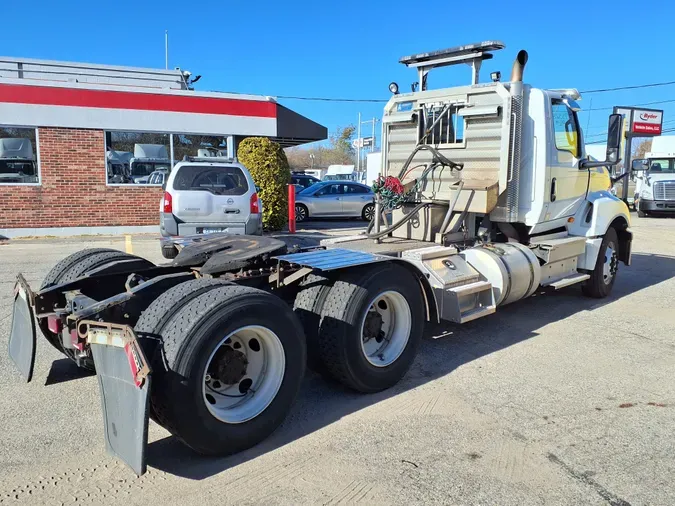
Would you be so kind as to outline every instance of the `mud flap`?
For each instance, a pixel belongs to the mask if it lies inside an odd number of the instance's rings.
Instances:
[[[113,338],[107,338],[111,335],[109,326],[107,330],[89,329],[89,340],[99,382],[104,422],[104,429],[107,451],[127,464],[139,476],[146,472],[146,451],[148,435],[150,376],[146,361],[133,333],[122,332],[123,338],[118,334]],[[109,344],[102,344],[107,340]]]
[[[33,294],[29,286],[20,273],[15,286],[12,319],[9,341],[9,355],[27,383],[31,381],[35,362],[36,338],[35,320],[33,310]]]

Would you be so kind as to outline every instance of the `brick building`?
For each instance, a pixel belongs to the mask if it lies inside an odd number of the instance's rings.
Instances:
[[[189,73],[179,70],[158,70],[8,58],[0,58],[0,236],[53,235],[96,233],[156,231],[162,189],[154,175],[167,171],[185,156],[235,155],[238,143],[247,136],[267,136],[287,147],[325,139],[327,129],[276,103],[271,97],[233,94],[196,92],[192,88]]]

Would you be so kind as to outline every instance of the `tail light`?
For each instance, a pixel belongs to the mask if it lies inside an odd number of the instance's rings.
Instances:
[[[259,214],[260,212],[260,202],[257,193],[253,193],[251,196],[250,203],[250,213],[253,214]]]
[[[163,212],[166,213],[172,213],[172,197],[170,193],[166,192],[165,192],[163,200]]]

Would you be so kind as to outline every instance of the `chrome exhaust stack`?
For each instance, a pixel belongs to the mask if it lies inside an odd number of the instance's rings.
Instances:
[[[528,52],[522,49],[517,55],[512,67],[510,86],[509,90],[510,98],[509,141],[508,152],[508,169],[506,181],[506,191],[499,200],[497,207],[491,217],[496,221],[513,223],[518,221],[519,211],[519,198],[521,161],[521,144],[523,125],[524,103],[523,73],[528,59]]]

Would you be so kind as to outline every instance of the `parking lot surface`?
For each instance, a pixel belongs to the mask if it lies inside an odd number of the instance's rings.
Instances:
[[[39,339],[35,375],[31,384],[23,384],[6,354],[0,355],[0,504],[357,504],[552,504],[675,505],[675,378],[675,219],[634,219],[633,266],[621,266],[612,296],[602,301],[583,297],[578,286],[541,294],[500,309],[495,315],[463,325],[429,325],[416,362],[402,382],[393,389],[374,395],[358,395],[308,372],[292,414],[272,437],[249,451],[228,458],[208,459],[196,456],[151,421],[147,474],[140,478],[105,453],[98,387],[95,376],[83,375],[44,340]],[[6,350],[11,317],[12,291],[17,271],[35,288],[57,260],[86,247],[109,247],[130,250],[155,262],[162,261],[155,236],[21,240],[0,243],[0,348]],[[317,224],[298,235],[308,242],[337,233],[352,233],[362,222],[337,223]]]

